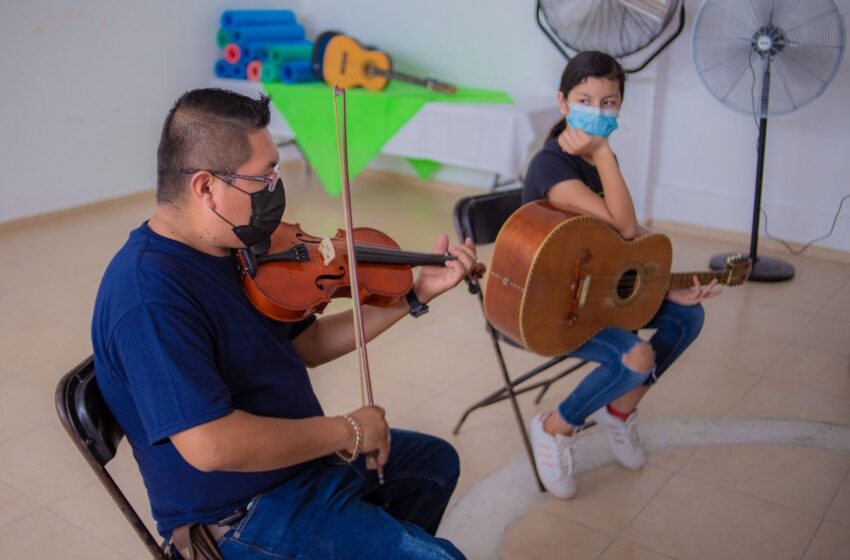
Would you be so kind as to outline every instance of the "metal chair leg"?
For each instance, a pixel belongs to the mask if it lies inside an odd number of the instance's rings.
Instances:
[[[493,342],[505,384],[504,390],[508,392],[514,414],[530,463],[531,464],[538,487],[541,492],[546,491],[538,473],[529,436],[525,427],[525,422],[522,416],[515,393],[513,389],[513,385],[507,371],[506,365],[498,342],[494,335]]]

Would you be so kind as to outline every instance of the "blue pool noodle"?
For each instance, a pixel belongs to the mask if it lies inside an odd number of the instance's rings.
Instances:
[[[227,78],[232,78],[235,80],[248,80],[248,60],[241,60],[235,64],[227,64]]]
[[[214,72],[216,77],[221,78],[226,78],[230,77],[230,72],[229,65],[224,59],[220,59],[215,63]]]
[[[280,75],[281,79],[284,83],[291,84],[311,82],[317,81],[312,69],[312,65],[310,60],[300,60],[285,63],[281,66]]]
[[[244,48],[253,48],[252,54],[251,58],[261,60],[262,62],[266,62],[268,58],[268,52],[270,48],[286,45],[312,45],[311,41],[304,40],[299,41],[268,42],[264,43],[247,43]]]
[[[292,24],[296,23],[296,18],[294,13],[290,10],[227,10],[222,13],[220,22],[221,28],[228,29],[245,26]]]
[[[260,42],[268,43],[273,42],[300,41],[305,39],[305,32],[302,26],[295,24],[290,24],[286,25],[275,25],[234,28],[231,34],[231,41],[241,44]]]
[[[240,61],[244,60],[249,61],[257,58],[257,54],[258,46],[253,44],[245,44],[240,46],[241,54]]]

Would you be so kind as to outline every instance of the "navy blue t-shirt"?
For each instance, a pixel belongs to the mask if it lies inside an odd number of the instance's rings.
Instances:
[[[569,154],[563,151],[558,143],[557,137],[546,141],[543,147],[533,158],[526,173],[522,197],[522,204],[547,198],[548,190],[557,184],[567,180],[578,179],[599,195],[604,197],[604,192],[598,171],[596,167],[586,162],[582,157]]]
[[[167,537],[174,528],[190,522],[213,523],[249,501],[254,495],[279,485],[306,467],[301,465],[261,473],[201,472],[185,462],[169,439],[171,435],[227,415],[235,409],[262,416],[286,418],[306,418],[324,414],[312,387],[304,363],[290,342],[313,322],[315,317],[296,323],[281,323],[265,317],[256,310],[243,293],[233,257],[215,257],[159,235],[144,224],[133,232],[106,270],[97,296],[92,327],[96,379],[107,403],[126,434],[140,468],[160,534]]]

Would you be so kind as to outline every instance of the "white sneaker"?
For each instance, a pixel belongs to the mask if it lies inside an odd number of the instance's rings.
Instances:
[[[645,455],[640,446],[636,425],[636,419],[637,411],[632,412],[625,422],[608,412],[607,407],[605,405],[590,416],[602,428],[606,435],[610,446],[615,456],[622,465],[631,470],[636,470],[643,466],[646,461]]]
[[[559,434],[551,435],[546,432],[543,426],[544,421],[549,413],[540,413],[533,417],[529,423],[529,431],[532,449],[538,473],[544,486],[550,494],[560,499],[570,499],[576,495],[576,482],[573,476],[573,464],[571,446],[576,438]]]

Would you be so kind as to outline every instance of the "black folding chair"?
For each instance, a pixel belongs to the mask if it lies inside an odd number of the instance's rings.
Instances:
[[[552,358],[531,369],[513,377],[509,372],[504,359],[501,344],[508,344],[517,348],[524,349],[521,345],[497,330],[487,321],[485,316],[486,328],[491,338],[503,378],[503,386],[484,397],[466,409],[454,428],[452,433],[457,434],[467,417],[475,410],[509,399],[531,463],[535,468],[535,474],[540,491],[545,490],[537,474],[530,442],[516,396],[535,389],[541,389],[534,402],[538,403],[552,384],[587,363],[583,360],[570,365],[544,380],[526,383],[537,375],[546,372],[569,358],[566,354]],[[460,239],[470,238],[476,246],[494,242],[500,229],[509,216],[521,206],[521,189],[509,189],[463,198],[456,203],[453,213],[453,218],[456,231]],[[484,309],[483,293],[479,289],[478,296],[483,315]]]
[[[93,360],[91,356],[69,372],[60,380],[55,393],[55,403],[60,420],[71,438],[101,483],[105,488],[154,559],[161,560],[169,560],[169,556],[164,552],[107,470],[105,465],[113,459],[124,434],[105,402],[96,383]]]

